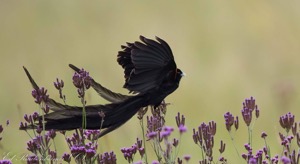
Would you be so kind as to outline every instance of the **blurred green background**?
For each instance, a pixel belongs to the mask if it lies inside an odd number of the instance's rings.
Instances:
[[[192,142],[192,129],[197,127],[203,122],[214,120],[218,123],[215,147],[215,158],[218,158],[219,139],[223,139],[227,144],[227,149],[224,155],[229,158],[229,163],[237,163],[238,159],[235,153],[228,134],[225,129],[223,114],[228,111],[240,116],[240,112],[244,98],[254,96],[261,111],[261,116],[256,122],[254,132],[255,150],[264,147],[260,135],[264,130],[269,136],[268,140],[271,145],[273,155],[281,153],[278,138],[278,132],[282,131],[278,121],[280,116],[290,111],[296,115],[296,120],[299,120],[300,114],[299,86],[300,82],[300,18],[299,1],[283,1],[279,0],[267,1],[146,1],[10,1],[0,1],[0,76],[0,96],[1,103],[0,124],[5,124],[6,120],[10,120],[10,125],[4,129],[3,138],[0,144],[0,157],[9,152],[18,156],[29,153],[26,150],[26,142],[31,138],[24,132],[18,130],[19,124],[25,113],[32,113],[38,110],[38,106],[34,103],[31,94],[31,86],[21,66],[26,66],[39,85],[46,87],[51,97],[58,100],[58,93],[53,86],[53,82],[58,77],[65,81],[65,93],[67,97],[67,103],[71,105],[81,105],[71,79],[73,72],[67,65],[72,63],[89,71],[93,78],[114,91],[128,93],[122,86],[124,81],[122,68],[116,63],[116,54],[120,49],[120,45],[128,41],[136,41],[140,35],[152,38],[159,36],[169,43],[173,51],[177,64],[187,75],[181,80],[180,88],[165,100],[171,104],[166,117],[168,125],[175,126],[174,118],[178,111],[185,115],[188,132],[182,137],[183,143],[179,155],[190,154],[194,163],[201,159],[199,148]],[[120,153],[120,147],[131,146],[137,138],[142,136],[138,120],[134,118],[117,130],[107,135],[99,141],[99,152],[114,150],[117,154],[119,163],[124,163],[124,159]],[[236,136],[239,152],[245,152],[243,144],[247,142],[246,127],[242,122]],[[91,89],[88,93],[88,104],[106,103]],[[59,147],[58,154],[67,151],[67,146],[60,135],[57,140]],[[13,163],[22,163],[14,159]]]

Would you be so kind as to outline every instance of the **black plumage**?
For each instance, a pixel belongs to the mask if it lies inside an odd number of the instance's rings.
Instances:
[[[103,112],[105,115],[104,120],[100,137],[114,130],[122,125],[137,113],[140,109],[149,105],[156,107],[161,104],[165,97],[177,89],[183,73],[180,69],[177,68],[171,49],[165,41],[157,37],[156,38],[157,41],[140,36],[141,42],[127,43],[127,45],[122,47],[123,50],[118,52],[117,62],[123,67],[125,80],[124,88],[126,88],[131,92],[136,94],[132,95],[125,95],[113,92],[91,79],[91,87],[102,97],[111,102],[110,104],[100,105],[94,105],[86,106],[86,118],[87,122],[86,127],[88,129],[100,129],[101,119],[98,112]],[[70,130],[80,128],[82,127],[82,107],[64,105],[49,98],[47,104],[52,111],[44,116],[46,122],[45,126],[46,130],[54,129],[55,130]],[[39,88],[25,67],[23,67],[34,89],[38,89]],[[77,72],[82,71],[75,66],[70,64],[70,67]],[[26,127],[29,128],[35,128],[42,125],[36,124],[37,125]]]

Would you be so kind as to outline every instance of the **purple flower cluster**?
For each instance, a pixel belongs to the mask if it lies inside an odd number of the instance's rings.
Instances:
[[[97,150],[98,146],[97,139],[94,137],[100,134],[100,130],[89,130],[77,129],[72,135],[71,137],[66,138],[66,140],[69,146],[71,153],[72,157],[76,160],[77,163],[86,162],[88,163],[96,159],[97,160],[99,160],[100,156],[98,155],[97,154]],[[86,139],[90,141],[91,142],[86,143],[85,144]]]
[[[39,164],[39,157],[36,155],[31,155],[27,156],[27,164]]]
[[[125,147],[121,149],[122,154],[123,152],[124,158],[129,162],[127,163],[132,163],[134,159],[134,155],[136,154],[137,150],[141,149],[139,150],[144,151],[144,148],[140,147],[142,148],[137,148],[139,147],[135,144],[131,145],[133,146],[127,148]]]
[[[248,127],[249,127],[252,120],[252,113],[255,109],[255,115],[257,119],[259,116],[259,110],[256,104],[255,103],[255,99],[252,97],[249,98],[251,99],[245,99],[245,101],[243,103],[243,109],[241,110],[244,121]]]
[[[247,154],[243,153],[242,156],[242,158],[246,160],[248,163],[259,164],[257,163],[262,164],[267,164],[269,159],[270,159],[269,155],[268,148],[264,147],[265,148],[258,150],[254,155],[251,145],[247,143],[247,144],[244,145],[245,148],[247,152]]]
[[[117,162],[116,163],[117,159],[115,154],[112,150],[112,152],[106,152],[100,155],[100,157],[98,159],[98,163],[101,164],[116,164]]]
[[[50,147],[50,142],[51,138],[53,141],[56,136],[56,132],[53,130],[49,131],[44,135],[41,135],[41,131],[36,131],[39,133],[33,139],[27,142],[27,150],[33,153],[33,154],[27,157],[27,163],[34,163],[40,160],[49,160],[52,162],[57,160],[57,155],[56,150],[51,150]]]
[[[180,134],[185,133],[187,131],[187,127],[185,125],[185,116],[184,115],[180,115],[179,111],[177,115],[175,118],[177,126],[179,129]]]
[[[225,123],[227,131],[229,131],[230,133],[232,125],[234,124],[236,130],[237,130],[239,126],[239,122],[238,117],[237,115],[235,120],[234,117],[230,112],[228,112],[224,114]]]
[[[84,97],[85,91],[85,90],[89,89],[91,85],[91,81],[92,79],[89,74],[89,72],[88,72],[83,69],[82,69],[77,73],[76,71],[74,74],[72,80],[73,78],[73,83],[76,88],[78,88],[78,91],[77,89],[79,96],[80,97]]]
[[[289,112],[288,114],[287,112],[287,114],[280,117],[279,122],[282,128],[284,128],[287,132],[288,133],[294,124],[295,116]]]
[[[98,135],[100,135],[100,130],[84,130],[84,134],[85,138],[89,140],[89,141],[93,141],[97,139]]]
[[[62,158],[65,162],[70,163],[71,159],[71,158],[70,154],[66,153],[64,153],[62,157]]]
[[[72,155],[78,164],[79,163],[83,163],[81,162],[85,161],[84,157],[85,159],[86,150],[85,146],[77,145],[73,145],[70,149]]]
[[[163,131],[161,131],[160,135],[160,139],[161,138],[167,139],[171,134],[174,130],[174,128],[168,126],[164,126],[166,127],[163,127]]]
[[[0,164],[11,164],[13,163],[9,160],[0,160]]]
[[[31,115],[29,115],[25,114],[23,118],[24,118],[25,122],[20,122],[20,124],[19,129],[22,130],[27,130],[28,126],[33,126],[31,127],[36,126],[33,124],[37,121],[41,121],[39,119],[39,114],[36,112],[35,112]]]
[[[270,153],[270,149],[267,143],[267,134],[264,132],[260,134],[265,143],[262,149],[253,150],[252,144],[253,117],[259,118],[260,112],[254,98],[250,97],[243,102],[243,106],[241,111],[243,119],[248,129],[248,141],[244,146],[246,152],[242,154],[236,149],[238,156],[250,164],[276,164],[281,162],[285,164],[293,164],[300,163],[300,151],[291,144],[296,143],[300,148],[300,132],[297,131],[299,123],[295,122],[295,115],[288,113],[280,117],[279,122],[281,126],[286,132],[286,134],[279,133],[283,150],[282,154],[271,157]],[[178,113],[175,118],[180,138],[171,138],[175,128],[165,125],[164,117],[166,113],[166,106],[169,104],[163,103],[157,107],[151,107],[152,116],[147,116],[147,129],[145,134],[157,157],[157,161],[152,161],[152,163],[177,163],[182,164],[184,160],[187,162],[191,159],[190,155],[186,155],[182,158],[177,158],[181,135],[187,131],[185,124],[185,116]],[[90,163],[97,162],[103,164],[115,164],[117,160],[114,152],[106,152],[100,155],[97,152],[98,145],[97,140],[101,130],[89,130],[77,129],[71,137],[65,137],[70,149],[70,153],[63,153],[62,158],[65,162],[70,163],[73,156],[76,163]],[[27,143],[27,150],[34,153],[27,157],[27,162],[30,163],[38,162],[48,155],[51,157],[51,161],[57,158],[56,150],[51,150],[51,141],[57,136],[54,130],[48,131],[45,135],[41,135],[41,116],[36,112],[31,115],[24,115],[25,122],[20,124],[20,129],[33,128],[38,128],[34,131],[35,137]],[[215,143],[216,127],[217,125],[215,121],[212,121],[207,124],[203,122],[199,127],[193,130],[193,140],[201,149],[203,158],[198,162],[201,164],[215,163],[213,154],[213,150]],[[92,80],[87,71],[81,69],[78,73],[76,72],[73,77],[73,83],[77,90],[80,98],[84,99],[85,91],[90,88]],[[134,156],[139,152],[142,160],[135,163],[143,163],[142,159],[148,163],[146,155],[146,151],[143,145],[143,141],[137,138],[137,142],[130,147],[126,147],[121,149],[125,159],[130,163],[134,163]],[[47,95],[47,89],[40,88],[32,91],[32,95],[37,103],[41,106],[46,114],[49,110],[47,103],[49,100],[49,95]],[[232,113],[228,112],[224,114],[226,128],[230,135],[233,142],[234,138],[232,134],[232,125],[236,131],[239,127],[239,120],[238,116],[234,117]],[[223,164],[227,163],[227,159],[222,156],[227,145],[221,139],[219,151],[221,155],[217,160]],[[56,79],[54,83],[55,88],[59,90],[60,98],[65,101],[65,96],[61,93],[64,86],[64,81]],[[141,120],[148,110],[148,106],[139,111],[138,118]],[[101,118],[105,117],[104,113],[99,113]],[[3,130],[2,124],[0,126],[0,135]],[[6,162],[0,160],[0,164]],[[35,123],[39,121],[39,126]],[[83,101],[83,107],[86,102]],[[288,133],[292,130],[292,134]]]
[[[64,81],[62,80],[59,81],[58,77],[56,80],[56,82],[54,82],[54,84],[55,88],[59,91],[60,99],[61,99],[65,102],[66,97],[65,96],[64,94],[63,96],[62,90],[64,86]]]
[[[213,121],[212,121],[207,124],[203,122],[198,128],[198,130],[194,129],[193,130],[193,139],[195,143],[195,144],[199,145],[199,146],[204,153],[205,153],[205,157],[203,157],[203,160],[199,162],[202,163],[204,163],[209,162],[209,163],[213,161],[213,153],[214,141],[214,137],[216,133],[216,123]],[[221,145],[220,152],[224,152],[225,150],[225,145],[222,140]]]
[[[48,102],[49,98],[49,95],[47,95],[47,91],[43,86],[42,88],[36,89],[35,88],[32,92],[32,96],[35,98],[35,102],[38,104],[41,104],[41,102],[46,102],[44,103]]]
[[[148,116],[147,119],[147,131],[146,135],[148,139],[152,142],[152,146],[154,149],[156,155],[159,162],[162,162],[163,158],[166,163],[175,163],[177,154],[176,155],[172,155],[178,148],[179,143],[180,145],[180,139],[175,138],[171,139],[170,138],[171,134],[174,132],[174,128],[169,126],[164,125],[165,121],[161,114],[165,112],[165,105],[161,105],[159,110],[158,110],[154,113],[152,109],[152,116]],[[179,113],[178,113],[176,117],[175,118],[177,125],[180,136],[181,135],[187,131],[187,129],[185,125],[185,117]]]
[[[147,116],[147,132],[146,137],[147,135],[148,139],[153,139],[157,137],[158,136],[160,135],[158,135],[162,130],[162,126],[163,128],[165,121],[164,123],[164,118],[162,116],[158,115],[154,115],[152,116]]]

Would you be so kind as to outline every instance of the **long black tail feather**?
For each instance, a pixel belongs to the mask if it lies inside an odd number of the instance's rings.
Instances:
[[[86,106],[86,116],[87,122],[86,129],[100,129],[100,127],[103,129],[98,137],[101,137],[110,132],[116,129],[122,125],[135,115],[141,108],[145,106],[145,95],[137,95],[135,96],[128,96],[121,101],[104,105],[94,105]],[[64,105],[57,102],[50,98],[47,104],[53,112],[44,115],[45,122],[45,130],[52,130],[50,129],[59,130],[71,130],[79,128],[82,128],[82,107]],[[26,74],[33,88],[37,90],[39,87],[32,77],[27,69],[23,67]],[[20,130],[33,129],[38,128],[38,127],[42,128],[41,121],[42,123],[42,116],[40,116],[38,122],[34,125],[30,125],[25,128],[20,128]],[[99,112],[103,112],[105,116],[102,118],[99,114]]]
[[[103,98],[110,102],[112,102],[114,103],[123,101],[131,96],[124,95],[119,93],[116,93],[106,88],[92,79],[91,80],[91,85],[94,90]],[[80,69],[72,64],[69,64],[69,67],[73,69],[75,72],[79,73],[80,71]]]
[[[56,111],[69,108],[69,106],[68,105],[64,105],[60,103],[59,103],[54,100],[50,98],[49,98],[48,102],[45,103],[50,107],[51,110]],[[29,72],[26,68],[26,67],[23,66],[23,68],[33,88],[33,89],[38,90],[39,88],[39,87],[33,79]]]

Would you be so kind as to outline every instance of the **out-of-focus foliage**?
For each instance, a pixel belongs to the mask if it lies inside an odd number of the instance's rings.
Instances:
[[[0,124],[4,124],[8,118],[10,123],[3,135],[1,143],[0,155],[10,152],[19,156],[26,153],[26,142],[29,138],[26,133],[18,130],[19,123],[22,119],[24,113],[32,113],[38,109],[31,96],[31,87],[21,67],[26,66],[32,74],[38,84],[47,88],[52,98],[59,99],[59,95],[52,85],[57,76],[65,81],[65,91],[68,104],[80,105],[76,90],[72,85],[71,78],[73,73],[67,64],[72,63],[89,71],[92,77],[114,91],[128,93],[122,87],[124,81],[122,69],[116,62],[116,54],[120,49],[120,45],[128,41],[136,41],[141,34],[151,38],[158,35],[170,44],[178,65],[187,75],[181,82],[180,88],[166,100],[173,104],[168,107],[167,122],[175,125],[174,118],[178,110],[188,118],[186,124],[190,130],[182,139],[187,144],[182,146],[181,153],[192,155],[191,163],[196,163],[200,156],[196,146],[192,144],[192,127],[197,127],[204,121],[215,120],[218,124],[218,129],[216,137],[229,139],[224,123],[223,114],[228,110],[236,115],[240,113],[244,98],[252,96],[256,97],[261,112],[261,116],[253,133],[257,132],[258,136],[262,131],[266,131],[270,136],[278,134],[279,126],[279,116],[288,111],[294,112],[296,121],[300,119],[299,107],[300,103],[299,91],[300,79],[300,12],[299,8],[300,2],[275,0],[271,1],[229,1],[111,1],[0,1],[0,8],[0,97],[1,103]],[[102,151],[116,150],[119,161],[123,161],[119,148],[130,145],[135,142],[137,136],[142,135],[137,119],[133,118],[124,126],[100,140],[99,146]],[[94,92],[88,91],[88,104],[105,103]],[[61,155],[67,146],[61,137],[60,151]],[[274,137],[270,140],[270,144],[278,142],[278,138]],[[234,150],[229,148],[224,152],[229,154]],[[241,145],[247,142],[246,138],[240,141]]]

